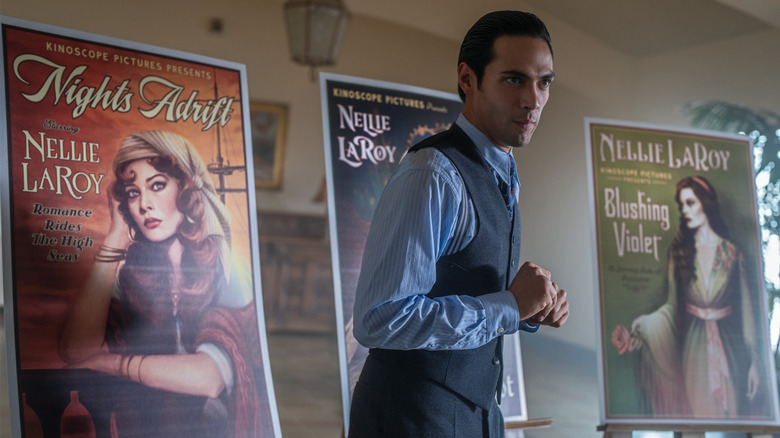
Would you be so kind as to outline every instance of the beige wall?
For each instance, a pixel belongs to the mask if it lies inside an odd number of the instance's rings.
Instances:
[[[725,99],[780,112],[777,86],[773,76],[780,66],[777,50],[780,33],[772,31],[644,59],[623,54],[565,24],[541,10],[535,10],[549,25],[556,53],[556,79],[548,107],[532,144],[515,154],[519,164],[524,234],[523,256],[551,269],[557,282],[568,290],[573,312],[568,324],[560,330],[545,329],[542,333],[593,349],[596,345],[594,288],[583,126],[583,117],[615,118],[687,126],[687,120],[678,108],[684,102],[696,99]],[[67,2],[51,0],[2,0],[0,14],[239,62],[247,65],[250,99],[288,104],[290,113],[282,191],[259,191],[257,198],[260,210],[281,211],[325,215],[325,206],[311,201],[325,173],[322,143],[319,86],[309,81],[309,70],[289,62],[281,0],[167,1],[71,0]],[[353,16],[338,65],[325,71],[422,86],[450,92],[454,91],[456,58],[459,42],[362,16]],[[224,33],[210,34],[207,26],[211,17],[223,18]],[[485,11],[502,4],[501,0],[481,2]],[[468,23],[457,34],[465,33]]]

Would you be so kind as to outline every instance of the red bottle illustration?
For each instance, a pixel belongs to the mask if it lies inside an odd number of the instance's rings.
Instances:
[[[35,411],[27,404],[26,393],[22,393],[23,403],[23,412],[25,436],[27,438],[43,438],[43,432],[41,423]]]
[[[96,433],[94,423],[90,414],[84,405],[80,403],[78,391],[70,391],[70,396],[71,400],[63,413],[61,420],[60,430],[62,438],[96,438]]]

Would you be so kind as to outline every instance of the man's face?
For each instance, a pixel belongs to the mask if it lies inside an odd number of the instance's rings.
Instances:
[[[459,82],[466,95],[464,114],[468,120],[484,133],[497,146],[508,152],[514,147],[521,147],[529,142],[539,121],[542,110],[549,98],[549,87],[554,77],[552,56],[546,42],[542,39],[526,36],[512,36],[506,35],[496,39],[493,45],[494,59],[486,66],[481,84],[477,85],[476,76],[469,66],[462,62],[458,69]]]

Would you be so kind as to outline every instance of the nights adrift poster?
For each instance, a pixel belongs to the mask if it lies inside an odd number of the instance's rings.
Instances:
[[[3,60],[2,129],[2,213],[4,279],[13,433],[25,436],[141,436],[268,437],[280,435],[268,362],[259,279],[252,169],[246,166],[248,153],[246,73],[243,65],[7,18],[2,19]]]
[[[329,213],[335,289],[345,427],[348,427],[348,416],[352,391],[369,350],[359,345],[352,334],[352,313],[364,246],[377,202],[390,176],[407,149],[429,136],[448,129],[462,111],[462,104],[457,95],[405,85],[340,75],[320,74],[328,192]],[[527,415],[518,335],[513,335],[505,344],[504,356],[506,361],[501,409],[507,422],[527,420]]]
[[[747,137],[712,132],[603,120],[587,119],[586,126],[591,195],[591,219],[595,238],[598,305],[600,316],[602,421],[728,424],[776,424],[778,420],[774,364],[768,340],[768,324],[754,186],[752,146]]]

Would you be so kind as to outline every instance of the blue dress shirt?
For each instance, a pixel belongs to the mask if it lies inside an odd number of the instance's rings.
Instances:
[[[505,290],[476,297],[467,296],[464,291],[452,291],[451,295],[431,299],[425,296],[435,283],[436,263],[440,256],[454,253],[465,247],[475,235],[474,209],[462,180],[453,164],[438,150],[429,148],[408,154],[401,161],[387,184],[376,209],[365,249],[354,308],[354,336],[361,344],[369,348],[442,350],[447,349],[472,349],[485,344],[497,336],[516,332],[520,328],[533,333],[539,326],[520,320],[515,299],[510,292]],[[474,126],[461,114],[456,123],[474,142],[480,154],[493,170],[496,177],[508,182],[511,155],[494,146],[483,133]],[[516,178],[513,184],[520,186]]]

